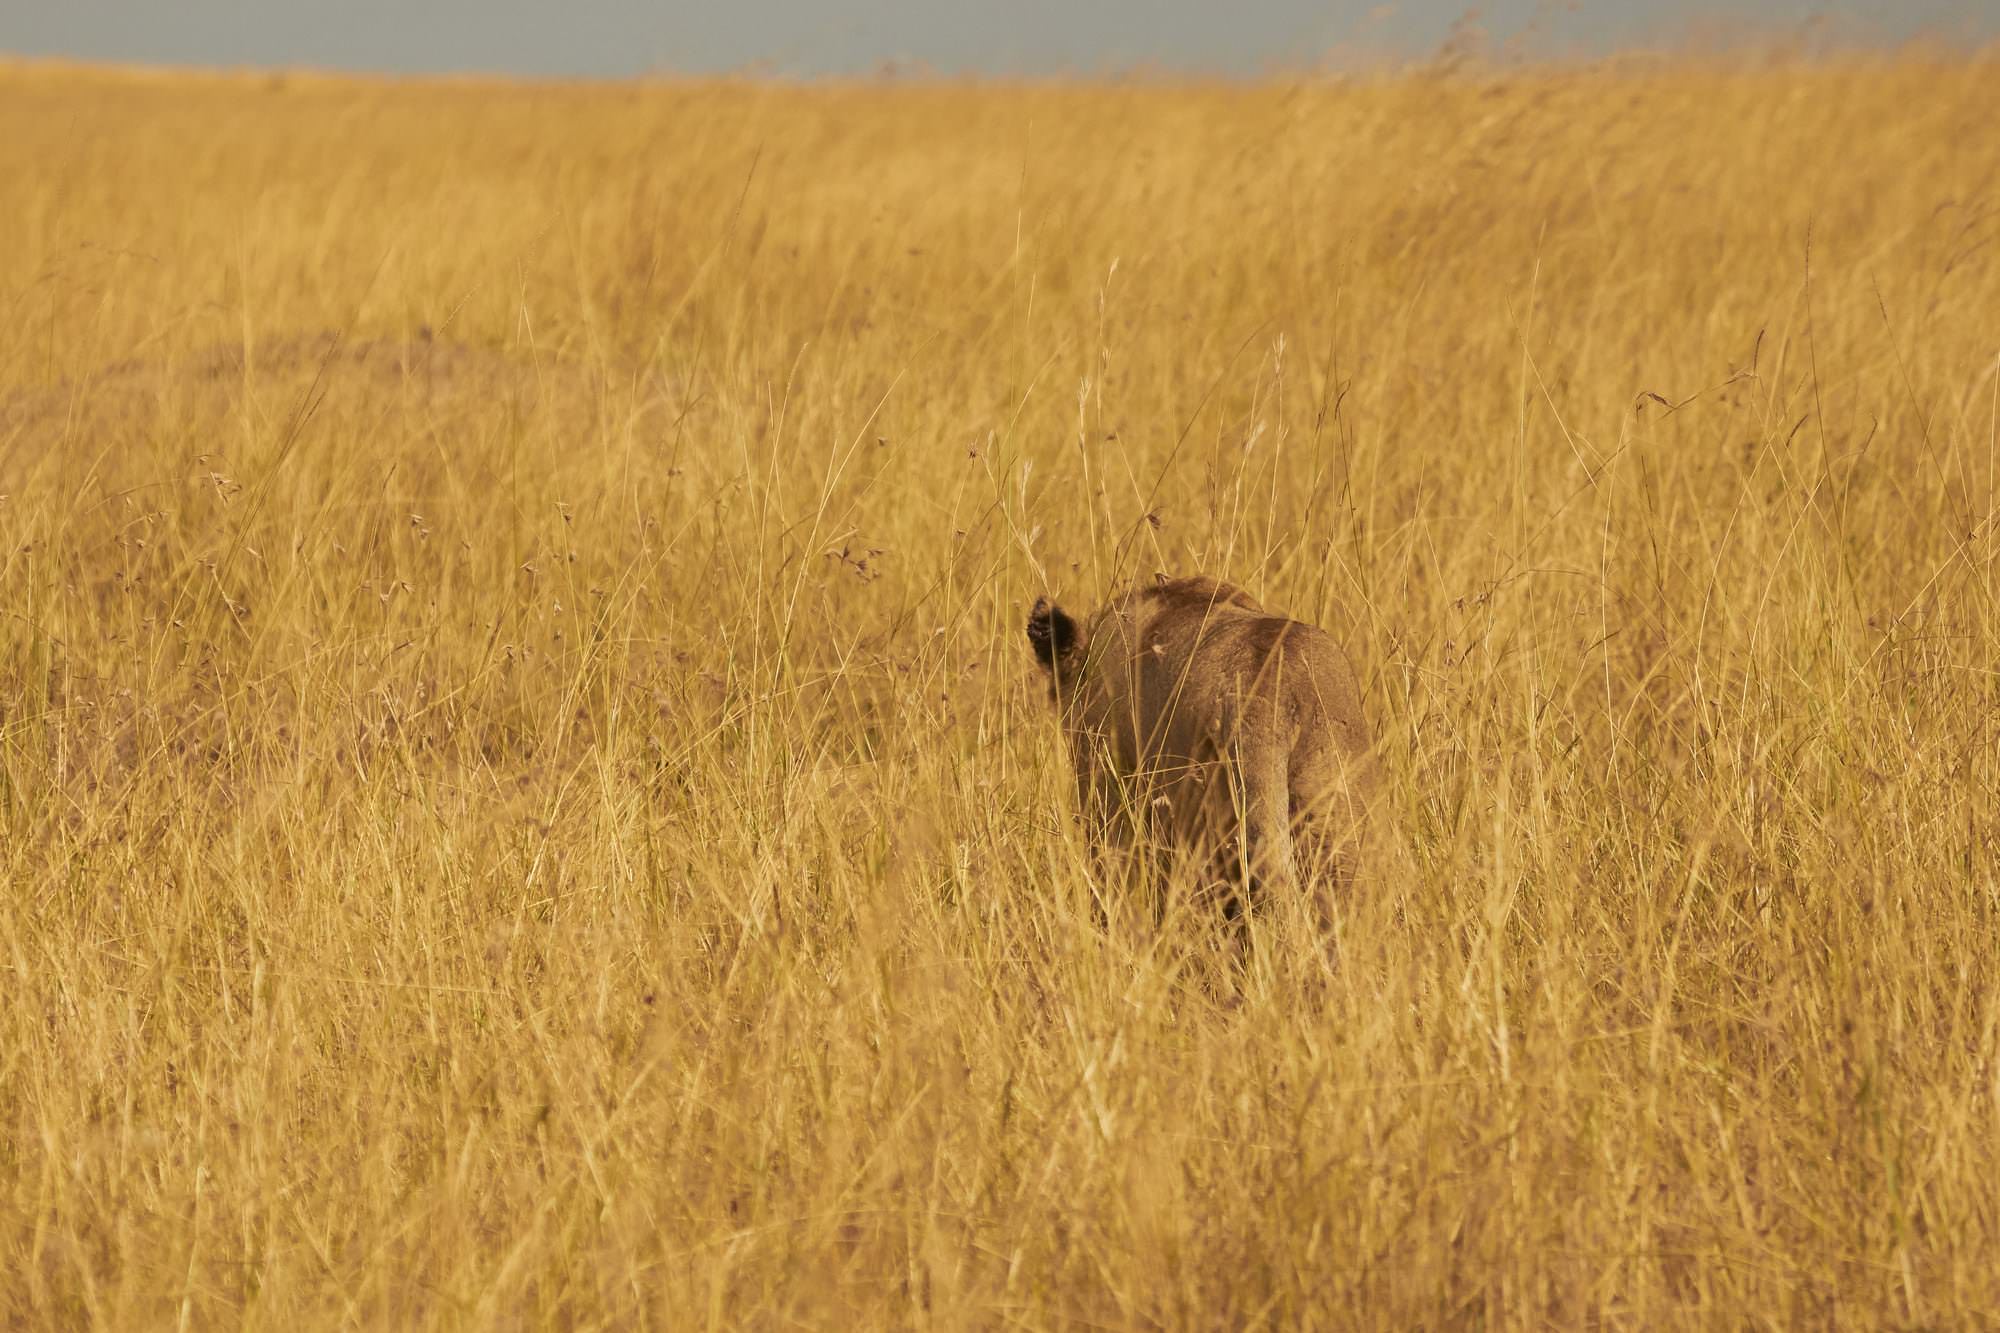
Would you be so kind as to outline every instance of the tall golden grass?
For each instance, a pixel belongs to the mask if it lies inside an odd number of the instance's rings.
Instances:
[[[2000,612],[1994,601],[2000,447],[2000,56],[1641,62],[1504,70],[1463,63],[1339,82],[1169,86],[541,85],[173,75],[12,65],[0,88],[0,1320],[39,1326],[1649,1325],[1960,1326],[2000,1320]],[[1154,569],[1218,573],[1340,634],[1362,669],[1387,774],[1378,873],[1343,913],[1337,971],[1274,950],[1222,981],[1197,923],[1099,929],[1062,753],[1021,625],[1039,593],[1085,604]]]

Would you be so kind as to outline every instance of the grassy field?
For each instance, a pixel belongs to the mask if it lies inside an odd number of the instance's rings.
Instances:
[[[0,1324],[61,1327],[538,1326],[1980,1325],[2000,1321],[2000,519],[2000,55],[1828,60],[1626,61],[1570,70],[1452,65],[1337,83],[1171,86],[428,85],[0,65]],[[1021,622],[1044,591],[1081,607],[1154,570],[1211,572],[1337,631],[1360,666],[1386,774],[1377,874],[1345,907],[1337,971],[1273,948],[1231,982],[1195,923],[1099,930],[1062,751]]]

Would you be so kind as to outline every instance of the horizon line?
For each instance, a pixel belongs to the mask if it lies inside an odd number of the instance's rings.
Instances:
[[[137,81],[224,81],[284,83],[615,88],[733,84],[785,87],[1093,87],[1256,86],[1344,79],[1420,75],[1576,72],[1630,63],[1655,65],[1826,65],[1920,60],[1940,64],[1980,64],[2000,56],[2000,37],[1956,38],[1926,31],[1886,41],[1827,41],[1797,28],[1788,32],[1767,30],[1719,42],[1704,38],[1561,52],[1443,47],[1423,52],[1327,52],[1312,60],[1269,59],[1257,71],[1211,69],[1154,59],[1052,71],[953,70],[923,60],[886,58],[866,71],[798,71],[770,59],[714,70],[660,68],[618,74],[521,72],[479,67],[401,70],[296,61],[215,63],[103,59],[0,49],[0,75],[80,76]]]

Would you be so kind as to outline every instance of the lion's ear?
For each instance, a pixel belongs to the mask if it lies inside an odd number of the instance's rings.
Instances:
[[[1078,629],[1075,621],[1059,607],[1052,605],[1044,598],[1038,598],[1028,619],[1027,634],[1038,661],[1046,668],[1052,669],[1056,663],[1070,654],[1077,645]]]

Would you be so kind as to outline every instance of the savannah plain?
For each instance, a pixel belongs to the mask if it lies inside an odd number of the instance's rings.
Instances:
[[[508,84],[0,66],[0,1324],[34,1327],[1989,1326],[2000,1319],[2000,519],[2000,55],[1628,59],[1564,68],[1443,61],[1393,74],[1249,84]],[[1039,594],[1082,608],[1157,570],[1216,573],[1337,634],[1358,665],[1384,771],[1375,873],[1341,908],[1337,963],[1272,944],[1231,965],[1198,915],[1099,924],[1065,756],[1021,626]]]

